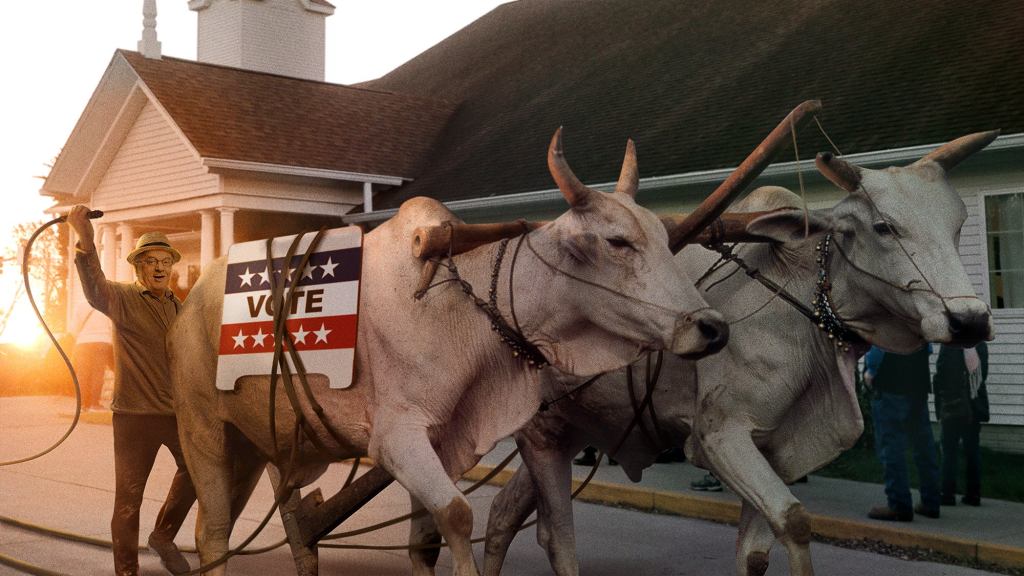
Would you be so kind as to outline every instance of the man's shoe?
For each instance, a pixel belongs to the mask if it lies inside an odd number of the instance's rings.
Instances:
[[[150,534],[148,541],[149,548],[158,554],[164,567],[173,574],[183,574],[189,572],[191,569],[190,565],[173,541],[161,538],[154,534]]]
[[[956,499],[955,495],[943,495],[941,498],[941,506],[956,506]]]
[[[690,486],[692,490],[701,491],[711,491],[715,492],[722,491],[722,486],[720,481],[712,474],[705,474],[701,479],[691,482]]]
[[[981,505],[980,496],[968,496],[966,495],[961,498],[961,502],[966,505],[973,506],[977,507]]]
[[[940,518],[940,509],[938,508],[933,509],[925,508],[922,503],[918,503],[914,508],[914,512],[921,515],[929,518],[936,519]]]
[[[908,522],[913,520],[913,511],[899,512],[895,511],[887,506],[876,506],[871,509],[868,514],[868,517],[873,519],[887,521],[893,521]]]

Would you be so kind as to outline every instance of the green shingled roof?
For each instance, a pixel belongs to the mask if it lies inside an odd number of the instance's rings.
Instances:
[[[564,124],[566,156],[584,183],[615,181],[627,137],[636,140],[641,178],[735,166],[792,107],[805,99],[821,98],[825,108],[820,119],[844,154],[942,142],[972,131],[1000,128],[1004,134],[1024,133],[1024,11],[1018,1],[895,0],[753,2],[749,0],[522,0],[502,6],[367,87],[459,103],[419,179],[379,198],[375,207],[386,208],[416,194],[451,200],[553,188],[545,163],[545,149],[554,130]],[[830,148],[822,137],[806,128],[799,139],[802,157]]]

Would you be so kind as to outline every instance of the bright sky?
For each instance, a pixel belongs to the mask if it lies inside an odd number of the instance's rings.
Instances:
[[[61,149],[99,81],[116,48],[135,50],[142,31],[142,0],[31,0],[4,3],[4,13],[0,21],[0,57],[5,81],[0,96],[0,196],[6,201],[0,212],[0,257],[9,250],[12,225],[44,219],[49,200],[38,195],[42,177]],[[337,10],[326,20],[326,81],[337,83],[351,83],[378,78],[503,3],[498,0],[332,0]],[[157,0],[157,31],[164,55],[190,59],[196,58],[196,13],[188,9],[188,0]],[[15,280],[21,276],[15,263],[6,261],[0,279],[0,320],[13,297]],[[28,331],[36,321],[26,303],[26,313],[14,312],[7,333],[0,333],[0,341],[10,341],[15,325]]]

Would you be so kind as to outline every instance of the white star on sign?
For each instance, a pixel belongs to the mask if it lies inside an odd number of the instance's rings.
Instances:
[[[236,336],[231,336],[234,341],[234,348],[245,348],[245,341],[248,336],[244,335],[241,328]]]
[[[326,329],[325,324],[322,323],[320,329],[313,332],[316,334],[316,341],[313,343],[327,342],[327,335],[333,330]]]
[[[334,269],[340,264],[333,263],[331,258],[329,257],[327,263],[319,266],[323,269],[323,276],[325,277],[329,275],[333,277],[334,275]]]
[[[260,277],[259,285],[260,284],[268,283],[268,276],[269,276],[266,269],[265,269],[261,271],[254,274]]]
[[[305,331],[301,324],[300,324],[297,332],[293,332],[292,334],[294,338],[296,343],[300,343],[305,344],[304,340],[306,335],[310,333],[309,331]]]
[[[316,267],[309,265],[308,263],[303,272],[302,278],[307,278],[313,279],[313,272]]]
[[[248,267],[246,267],[245,272],[239,275],[241,279],[241,286],[251,286],[252,277],[257,274],[250,273]]]
[[[262,328],[260,328],[256,334],[252,335],[254,342],[254,347],[258,346],[260,347],[264,346],[264,339],[271,335],[262,333]]]

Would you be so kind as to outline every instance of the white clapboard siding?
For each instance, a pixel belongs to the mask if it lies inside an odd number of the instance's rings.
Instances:
[[[991,416],[991,424],[1009,426],[1020,431],[1015,451],[1024,451],[1024,430],[1015,427],[1024,427],[1024,310],[994,310],[993,317],[996,339],[989,344],[989,374],[987,382]],[[968,213],[968,217],[961,232],[960,251],[962,261],[978,296],[986,302],[990,301],[987,278],[988,270],[983,194],[1019,192],[1019,187],[1011,183],[990,180],[973,189],[968,185],[960,188]]]
[[[187,198],[218,193],[218,177],[206,173],[200,162],[187,143],[151,102],[145,105],[127,134],[116,155],[103,176],[93,196],[93,204],[105,210],[109,210],[161,204]]]

